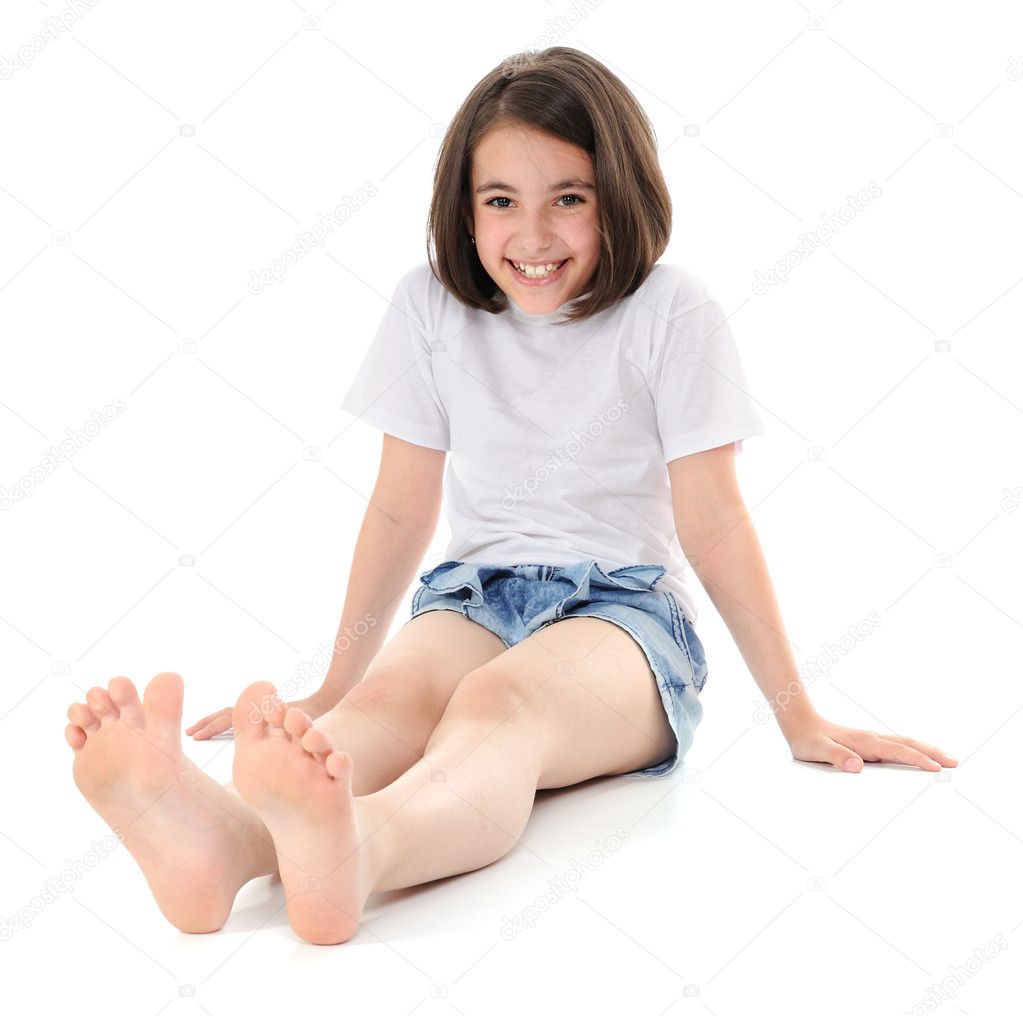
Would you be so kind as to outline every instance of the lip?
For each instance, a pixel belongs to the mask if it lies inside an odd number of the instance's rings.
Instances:
[[[569,264],[572,259],[570,257],[565,259],[563,264],[555,272],[548,276],[536,279],[530,279],[521,274],[510,259],[505,259],[509,265],[510,270],[513,274],[520,285],[531,288],[542,287],[552,285],[564,275]],[[544,265],[552,262],[543,262]]]

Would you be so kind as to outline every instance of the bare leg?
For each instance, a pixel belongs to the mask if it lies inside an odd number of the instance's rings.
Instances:
[[[415,697],[408,688],[413,676],[408,670],[402,676],[404,702],[395,701],[393,707],[386,701],[392,694],[389,682],[379,680],[356,687],[330,711],[312,721],[299,710],[293,711],[288,731],[300,737],[310,728],[324,733],[323,745],[342,745],[359,763],[359,775],[353,779],[353,791],[356,795],[369,794],[391,782],[422,756],[422,748],[436,719],[427,713],[415,714]],[[246,808],[251,808],[240,795],[234,783],[230,781],[224,785]],[[307,745],[315,744],[315,734],[306,740]],[[269,706],[265,700],[260,706],[265,711]]]
[[[517,841],[530,816],[536,789],[566,786],[598,776],[630,772],[666,759],[675,741],[654,676],[638,643],[621,627],[598,617],[567,618],[520,642],[494,662],[467,675],[455,691],[420,760],[390,785],[363,797],[353,797],[351,786],[354,764],[348,752],[332,750],[322,731],[293,732],[309,724],[299,709],[284,710],[252,724],[236,706],[235,780],[242,795],[259,811],[277,846],[292,928],[306,941],[322,944],[344,943],[355,934],[369,894],[409,886],[486,866],[504,855]],[[256,684],[246,690],[238,706],[272,686]]]
[[[386,786],[422,758],[424,748],[446,708],[454,690],[466,674],[493,659],[506,649],[498,636],[456,611],[429,611],[404,624],[376,656],[364,676],[333,709],[312,721],[296,710],[288,733],[302,737],[310,726],[324,736],[314,733],[304,737],[305,748],[320,757],[340,746],[357,762],[351,785],[356,796],[368,795]],[[233,782],[226,786],[237,794]],[[265,712],[267,702],[257,704]]]
[[[542,765],[541,731],[532,713],[519,709],[513,695],[501,702],[490,689],[481,699],[478,714],[472,712],[472,694],[462,693],[458,710],[446,712],[427,746],[426,755],[390,785],[365,797],[352,796],[353,761],[347,752],[330,750],[319,761],[288,728],[300,728],[301,710],[283,709],[254,724],[237,708],[234,721],[236,735],[235,780],[239,790],[261,815],[276,844],[292,927],[300,937],[315,944],[337,944],[354,935],[369,893],[399,888],[482,867],[504,855],[518,839],[530,815]],[[246,689],[239,705],[273,687],[261,682]]]
[[[180,675],[169,671],[156,676],[146,688],[144,704],[130,679],[116,676],[106,689],[96,686],[87,693],[87,704],[76,703],[69,707],[65,737],[75,753],[73,775],[80,792],[114,831],[138,863],[164,916],[181,931],[196,933],[216,931],[226,922],[239,889],[253,878],[279,873],[277,851],[262,819],[231,783],[221,785],[183,754],[181,739],[183,684]],[[381,741],[381,723],[365,710],[354,707],[333,710],[323,721],[339,743],[369,748],[374,737]],[[379,746],[366,752],[363,781],[366,792],[379,788],[395,775],[395,766],[405,764],[415,745],[395,757]]]
[[[87,801],[116,832],[140,866],[162,912],[180,931],[209,932],[224,926],[239,888],[253,878],[278,873],[276,848],[261,817],[231,783],[221,786],[183,754],[181,740],[183,681],[177,673],[159,674],[146,688],[144,704],[134,684],[125,676],[111,679],[108,689],[92,687],[85,702],[70,705],[65,737],[75,754],[74,779]],[[327,750],[342,744],[360,761],[356,793],[371,793],[390,782],[418,758],[455,685],[467,671],[496,656],[504,647],[496,636],[457,613],[431,612],[404,626],[378,656],[366,677],[333,711],[318,719],[308,738],[328,737]],[[246,702],[246,712],[268,707],[257,697]],[[305,721],[291,731],[302,734],[311,726],[308,717],[296,711]]]
[[[543,763],[543,732],[532,713],[517,707],[521,704],[512,698],[497,708],[489,697],[474,716],[471,704],[444,716],[430,739],[423,758],[393,783],[355,802],[370,844],[372,891],[390,891],[487,866],[505,855],[518,842],[531,814]]]

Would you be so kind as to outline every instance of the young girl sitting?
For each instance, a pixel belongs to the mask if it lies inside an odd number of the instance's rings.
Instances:
[[[910,738],[843,727],[818,715],[800,683],[762,553],[736,480],[735,455],[744,439],[764,433],[724,313],[696,276],[681,267],[659,263],[670,236],[671,206],[649,121],[629,90],[600,63],[574,48],[556,47],[505,62],[480,81],[460,107],[440,147],[429,223],[428,260],[404,273],[342,407],[385,431],[379,473],[357,544],[340,628],[365,631],[335,656],[323,688],[290,708],[268,681],[247,686],[233,708],[190,727],[203,737],[234,725],[234,785],[221,786],[184,756],[181,745],[182,677],[158,674],[140,697],[128,677],[116,677],[67,710],[76,785],[139,863],[164,915],[180,930],[207,933],[224,925],[238,889],[251,878],[280,872],[293,930],[308,943],[341,943],[354,936],[368,895],[481,868],[508,853],[525,828],[537,791],[610,775],[667,776],[682,762],[703,712],[699,698],[708,670],[684,569],[687,559],[726,623],[796,758],[858,772],[866,762],[891,761],[933,770],[957,764],[944,751]],[[420,575],[408,620],[385,646],[383,640],[434,533],[443,499],[452,535],[445,561]]]

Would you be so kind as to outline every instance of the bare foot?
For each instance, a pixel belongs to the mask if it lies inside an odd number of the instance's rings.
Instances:
[[[235,734],[234,785],[261,817],[274,841],[292,929],[305,941],[315,944],[339,944],[355,935],[365,903],[373,887],[372,862],[362,844],[366,840],[351,789],[353,759],[347,752],[335,751],[326,733],[311,726],[311,720],[303,710],[285,705],[270,682],[256,682],[245,689],[236,705],[232,716]]]
[[[135,686],[127,677],[114,677],[105,689],[96,686],[87,693],[87,705],[78,702],[69,707],[65,737],[75,753],[73,772],[75,784],[139,864],[163,914],[181,931],[197,933],[216,931],[224,925],[238,890],[250,879],[276,871],[276,858],[266,830],[250,807],[184,756],[181,745],[183,682],[179,674],[168,672],[157,675],[148,685],[141,703]]]

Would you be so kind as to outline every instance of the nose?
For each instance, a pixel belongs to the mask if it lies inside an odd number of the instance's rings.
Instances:
[[[532,258],[540,256],[553,247],[555,231],[551,227],[546,210],[538,210],[533,212],[525,214],[521,220],[522,224],[519,234],[520,238],[519,245],[524,257]]]

